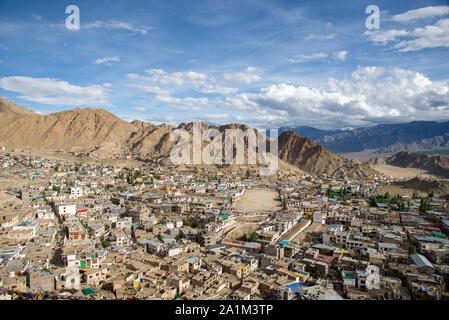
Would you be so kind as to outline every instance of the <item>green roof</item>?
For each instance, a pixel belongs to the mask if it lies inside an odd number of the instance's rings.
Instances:
[[[354,279],[354,272],[348,271],[343,271],[342,278],[345,279]]]
[[[445,234],[433,231],[432,234],[437,237],[441,237],[446,238],[446,235]]]
[[[85,288],[87,289],[82,289],[83,294],[88,295],[93,294],[96,292],[94,291],[90,288]]]

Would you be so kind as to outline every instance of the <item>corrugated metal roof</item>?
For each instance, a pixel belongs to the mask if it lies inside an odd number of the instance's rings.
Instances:
[[[414,255],[410,255],[410,257],[413,261],[418,267],[427,267],[434,268],[434,267],[429,261],[426,257],[420,254],[412,254]]]

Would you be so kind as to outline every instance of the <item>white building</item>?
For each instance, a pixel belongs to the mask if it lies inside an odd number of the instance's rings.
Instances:
[[[58,205],[57,210],[58,214],[62,216],[66,216],[67,215],[72,216],[76,215],[76,205],[74,204],[60,204],[62,205]]]
[[[71,187],[70,192],[71,190],[71,198],[78,198],[83,196],[83,190],[82,188],[77,186],[78,187]]]
[[[313,222],[316,223],[325,224],[326,219],[324,214],[320,211],[315,211],[313,214]]]

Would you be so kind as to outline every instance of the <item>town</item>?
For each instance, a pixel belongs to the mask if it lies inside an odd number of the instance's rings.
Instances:
[[[449,211],[446,199],[435,193],[427,194],[399,195],[380,192],[383,186],[390,184],[395,179],[382,176],[360,180],[308,175],[280,169],[274,176],[260,176],[258,170],[244,166],[178,166],[156,158],[125,166],[118,159],[115,164],[84,157],[49,157],[3,147],[0,151],[0,300],[22,299],[39,300],[53,299],[224,300],[334,300],[353,299],[403,300],[420,299],[439,300],[448,298],[449,260]]]

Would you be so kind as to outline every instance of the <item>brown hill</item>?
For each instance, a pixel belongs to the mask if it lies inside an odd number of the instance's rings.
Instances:
[[[17,105],[10,101],[5,99],[2,97],[0,97],[0,113],[6,113],[19,115],[24,114],[36,114],[33,111]]]
[[[449,185],[442,181],[431,180],[421,179],[416,177],[406,181],[398,181],[386,186],[382,186],[378,191],[378,194],[383,194],[387,192],[391,194],[398,194],[411,196],[415,192],[423,196],[426,196],[431,193],[438,194],[442,196],[446,196],[449,195]]]
[[[15,105],[11,102],[2,99],[3,105],[0,121],[0,144],[12,148],[28,148],[54,150],[61,150],[94,154],[101,158],[107,158],[113,155],[133,154],[142,158],[156,156],[168,156],[176,142],[170,140],[170,133],[176,128],[167,124],[157,125],[137,120],[130,123],[119,118],[105,110],[88,108],[71,110],[45,115],[39,115],[27,109]],[[300,172],[297,168],[312,174],[340,177],[361,178],[372,176],[373,172],[363,166],[360,162],[335,155],[320,145],[291,131],[286,131],[279,138],[279,167]],[[202,124],[202,133],[208,128],[217,128],[222,134],[227,129],[237,129],[246,130],[249,126],[241,124],[230,124],[219,126],[210,126]],[[188,130],[191,134],[193,130],[193,123],[181,123],[178,128]],[[247,138],[245,138],[245,156],[247,152]]]
[[[332,153],[321,145],[317,144],[309,138],[300,136],[296,131],[284,131],[278,138],[279,158],[297,167],[306,172],[317,175],[325,175],[337,178],[365,178],[374,176],[375,172],[367,166],[356,160],[343,158]]]
[[[405,168],[413,168],[422,169],[426,170],[429,174],[431,174],[447,178],[449,178],[449,158],[440,155],[432,156],[421,154],[413,153],[402,151],[386,159],[385,161],[387,164]]]
[[[105,110],[87,108],[89,109],[78,109],[60,112],[42,116],[41,115],[25,113],[21,114],[11,113],[4,113],[0,120],[0,140],[4,145],[17,148],[60,149],[71,151],[85,151],[101,147],[105,152],[112,153],[119,151],[122,145],[126,140],[134,129],[133,125],[118,118]]]

